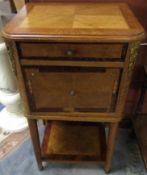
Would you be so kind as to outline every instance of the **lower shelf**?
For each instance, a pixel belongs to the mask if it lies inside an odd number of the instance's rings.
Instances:
[[[105,135],[105,131],[104,127],[100,124],[71,122],[65,122],[53,121],[48,124],[46,128],[42,145],[42,158],[45,160],[53,161],[74,162],[82,161],[83,162],[101,162],[105,161],[106,143]]]

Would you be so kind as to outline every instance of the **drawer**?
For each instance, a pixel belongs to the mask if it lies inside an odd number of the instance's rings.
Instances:
[[[20,56],[22,58],[29,58],[29,59],[33,58],[46,59],[48,58],[54,60],[74,59],[91,59],[114,59],[118,60],[120,59],[124,59],[126,54],[127,48],[128,47],[124,44],[90,44],[84,43],[86,44],[82,44],[60,43],[21,43],[19,44]]]
[[[47,67],[41,67],[37,68],[24,68],[24,75],[26,84],[26,88],[28,92],[29,96],[29,100],[31,111],[36,112],[61,112],[69,111],[90,112],[111,112],[114,108],[115,103],[117,98],[118,84],[119,79],[120,75],[120,69],[91,68],[71,68],[63,67],[65,68]]]

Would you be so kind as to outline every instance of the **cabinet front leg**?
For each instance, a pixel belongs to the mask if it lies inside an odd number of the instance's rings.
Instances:
[[[111,168],[112,159],[115,145],[116,141],[116,138],[118,129],[119,123],[110,123],[109,133],[108,135],[107,150],[106,157],[105,168],[105,172],[108,173],[110,172]]]
[[[28,121],[30,132],[31,137],[34,150],[35,155],[37,162],[39,170],[43,170],[43,167],[41,157],[41,152],[40,145],[39,136],[37,124],[37,120],[32,119],[28,119]]]

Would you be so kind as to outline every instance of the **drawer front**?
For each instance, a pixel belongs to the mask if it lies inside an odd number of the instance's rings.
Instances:
[[[79,59],[81,60],[86,58],[87,59],[108,59],[108,60],[112,59],[116,59],[117,61],[121,59],[122,61],[125,57],[127,48],[125,44],[81,44],[61,43],[63,44],[55,43],[20,43],[19,47],[21,58],[29,58],[29,59],[33,58],[46,59],[48,58],[54,60],[74,59]]]
[[[29,95],[29,99],[31,111],[36,112],[62,112],[68,111],[91,112],[111,112],[114,110],[114,106],[117,98],[116,96],[118,89],[118,83],[120,75],[120,69],[90,68],[64,68],[54,68],[46,67],[40,68],[25,68],[24,71],[26,86]]]

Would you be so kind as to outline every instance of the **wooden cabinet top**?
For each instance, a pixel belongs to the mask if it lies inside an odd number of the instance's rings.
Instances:
[[[43,39],[56,38],[65,39],[72,38],[76,39],[80,37],[82,39],[86,38],[106,40],[135,40],[144,38],[144,30],[138,21],[129,8],[127,4],[123,3],[27,3],[20,11],[7,25],[4,29],[3,32],[4,37],[9,38],[18,39],[22,39],[39,38]]]

